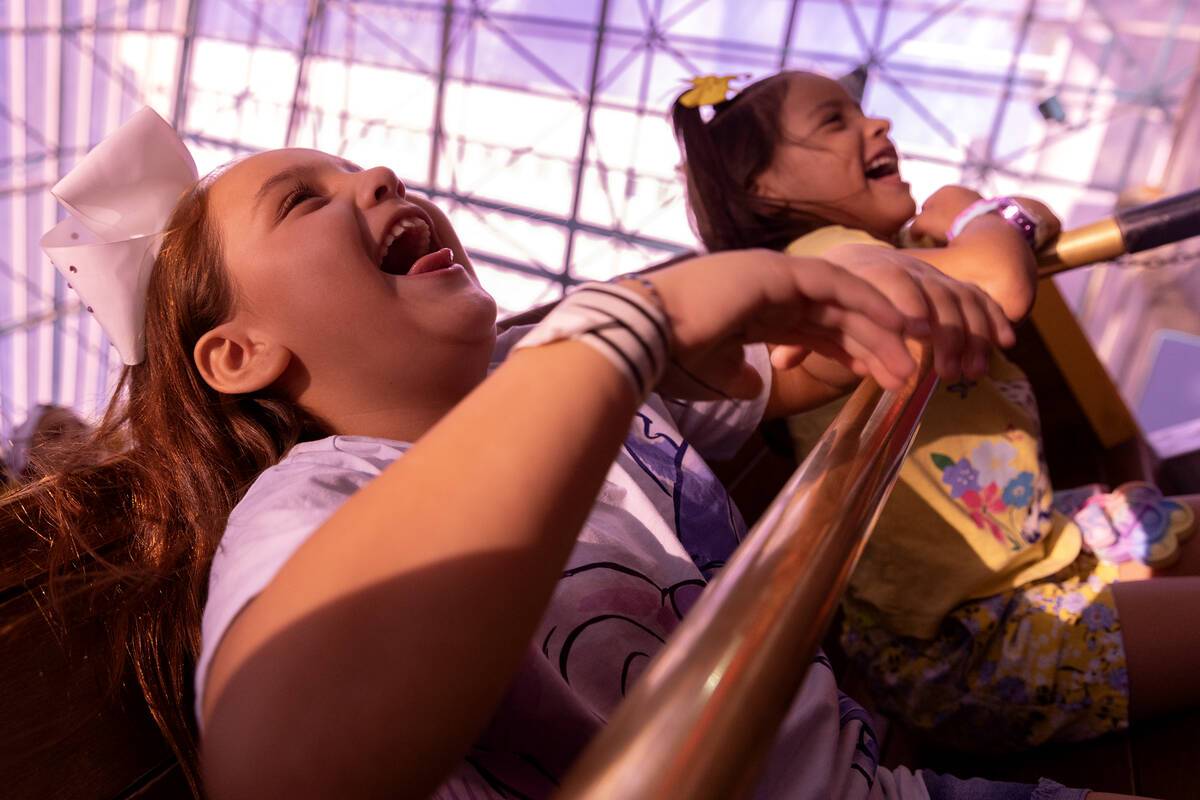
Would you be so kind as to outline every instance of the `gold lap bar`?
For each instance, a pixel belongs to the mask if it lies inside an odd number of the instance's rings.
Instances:
[[[1119,226],[1115,217],[1109,217],[1079,228],[1064,231],[1053,241],[1047,244],[1038,254],[1039,277],[1044,278],[1073,268],[1111,260],[1125,254],[1126,246]]]
[[[713,583],[707,589],[600,734],[585,751],[567,777],[557,797],[578,800],[708,798],[724,800],[749,790],[825,633],[876,518],[893,485],[936,383],[927,349],[922,349],[920,369],[900,391],[883,392],[873,380],[865,379]]]

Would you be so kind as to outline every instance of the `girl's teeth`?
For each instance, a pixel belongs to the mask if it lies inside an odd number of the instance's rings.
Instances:
[[[385,237],[380,258],[381,264],[388,250],[397,238],[407,233],[415,231],[420,235],[421,250],[427,252],[431,243],[431,233],[429,225],[419,218],[407,218],[394,225],[390,232]]]

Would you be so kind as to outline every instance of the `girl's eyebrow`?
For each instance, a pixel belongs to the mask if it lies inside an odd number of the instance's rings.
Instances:
[[[809,115],[816,115],[829,108],[838,108],[842,105],[842,101],[836,98],[832,98],[823,101],[814,106]]]
[[[810,113],[811,117],[819,114],[826,109],[836,108],[840,108],[848,102],[843,98],[829,98],[817,104]],[[849,104],[860,113],[862,113],[861,103],[853,102]]]

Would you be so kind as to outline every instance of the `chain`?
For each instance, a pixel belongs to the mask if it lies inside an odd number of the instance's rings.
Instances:
[[[1156,269],[1183,264],[1190,264],[1200,261],[1200,250],[1176,252],[1163,256],[1148,256],[1137,254],[1131,254],[1123,256],[1108,263],[1115,266],[1142,269]]]

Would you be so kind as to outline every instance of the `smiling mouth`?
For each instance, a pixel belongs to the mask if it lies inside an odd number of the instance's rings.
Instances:
[[[384,240],[384,248],[379,267],[385,273],[398,276],[408,275],[416,263],[432,253],[441,249],[429,224],[419,217],[408,217],[395,224]]]
[[[898,157],[893,154],[884,154],[873,159],[865,166],[864,173],[865,177],[869,180],[876,180],[899,174]]]

